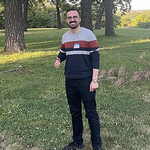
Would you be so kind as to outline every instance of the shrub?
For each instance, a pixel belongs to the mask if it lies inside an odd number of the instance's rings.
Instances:
[[[142,22],[138,23],[137,27],[140,28],[148,28],[146,29],[150,28],[150,22]]]

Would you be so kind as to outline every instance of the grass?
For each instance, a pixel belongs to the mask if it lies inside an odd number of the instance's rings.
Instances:
[[[25,34],[25,38],[27,50],[17,54],[9,55],[5,55],[2,53],[4,46],[4,33],[0,31],[0,72],[7,70],[18,68],[19,66],[23,66],[24,70],[0,74],[0,141],[0,149],[23,150],[59,150],[71,141],[72,132],[71,123],[71,119],[65,93],[64,76],[64,63],[62,63],[61,68],[58,70],[54,68],[55,59],[59,51],[61,38],[64,32],[69,29],[58,30],[54,29],[30,29]],[[150,92],[149,80],[142,80],[115,87],[112,80],[103,80],[97,92],[97,110],[99,114],[101,123],[101,134],[104,150],[150,150]],[[142,69],[150,69],[150,39],[149,30],[137,29],[115,29],[116,36],[110,37],[104,37],[104,30],[94,30],[101,48],[100,55],[101,53],[100,71],[114,68],[118,69],[122,66],[126,67],[127,73],[131,75],[137,70]],[[87,119],[83,117],[84,125],[84,139],[86,146],[83,150],[90,150],[92,149],[90,141],[90,132]],[[143,52],[147,52],[145,56],[141,61],[139,58]]]

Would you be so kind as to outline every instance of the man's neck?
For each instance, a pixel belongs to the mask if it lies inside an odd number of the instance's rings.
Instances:
[[[81,30],[81,27],[79,25],[77,28],[73,29],[70,30],[71,33],[75,34]]]

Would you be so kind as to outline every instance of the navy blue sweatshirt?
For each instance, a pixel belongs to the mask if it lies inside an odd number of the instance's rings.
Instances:
[[[92,76],[93,72],[93,69],[99,69],[99,63],[100,57],[99,52],[99,48],[97,40],[94,34],[91,30],[85,29],[87,28],[82,27],[80,31],[78,33],[74,34],[70,32],[70,30],[67,32],[62,36],[62,40],[60,52],[58,56],[59,57],[62,63],[65,59],[66,60],[65,69],[65,75],[67,78],[74,79],[81,79],[86,78]]]

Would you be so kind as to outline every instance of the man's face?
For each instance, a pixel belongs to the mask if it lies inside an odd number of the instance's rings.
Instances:
[[[72,29],[76,29],[79,25],[81,21],[81,17],[80,19],[79,15],[77,11],[69,11],[67,14],[67,16],[66,21],[70,28]]]

